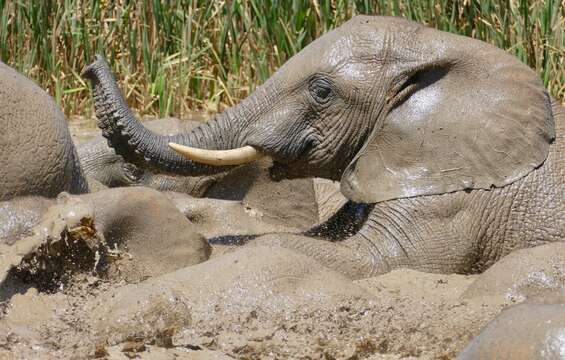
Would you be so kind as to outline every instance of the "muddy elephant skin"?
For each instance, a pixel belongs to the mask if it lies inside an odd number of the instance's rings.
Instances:
[[[33,82],[0,61],[0,200],[6,200],[17,196],[34,195],[53,197],[63,191],[77,194],[87,192],[88,188],[82,172],[74,146],[63,114],[50,96]]]
[[[159,135],[145,128],[127,107],[108,65],[100,55],[83,73],[92,83],[98,125],[116,152],[132,163],[176,174],[198,175],[219,173],[234,165],[266,155],[274,160],[269,173],[274,180],[287,178],[320,177],[341,182],[341,192],[351,201],[366,205],[364,222],[358,227],[349,227],[350,217],[338,212],[327,229],[351,228],[356,233],[333,236],[323,229],[307,236],[280,234],[268,235],[255,240],[256,245],[283,246],[311,256],[333,269],[354,278],[367,277],[401,267],[409,267],[424,271],[468,273],[480,272],[513,250],[565,239],[565,151],[564,146],[565,120],[562,106],[551,100],[536,74],[518,59],[495,47],[476,40],[435,30],[400,18],[358,16],[313,42],[292,58],[247,98],[188,133],[169,136]],[[359,210],[346,204],[344,212]]]
[[[41,288],[47,288],[55,283],[73,280],[68,275],[76,271],[89,273],[91,271],[100,277],[114,280],[121,279],[132,282],[159,275],[202,262],[207,260],[211,254],[211,247],[194,224],[189,221],[163,193],[143,187],[108,189],[89,194],[73,195],[62,193],[55,199],[35,197],[21,197],[10,201],[0,202],[0,285],[13,267],[19,266],[25,275],[17,275]],[[38,266],[32,261],[26,266],[23,260],[42,255],[47,254],[43,265]],[[87,268],[96,263],[96,271]]]

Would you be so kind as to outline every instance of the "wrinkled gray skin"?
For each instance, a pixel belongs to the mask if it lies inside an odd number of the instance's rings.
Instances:
[[[74,193],[84,193],[88,190],[64,116],[50,96],[32,81],[0,61],[0,200],[6,200],[17,196],[34,195],[53,197],[63,191]]]
[[[107,64],[100,56],[83,74],[92,82],[98,124],[116,152],[132,163],[176,174],[195,175],[219,173],[227,168],[197,164],[177,154],[168,147],[169,142],[200,148],[221,150],[250,145],[274,159],[271,174],[273,179],[316,176],[341,181],[341,192],[351,200],[366,204],[367,212],[348,217],[359,208],[347,204],[324,226],[306,235],[272,234],[255,239],[254,244],[286,247],[312,256],[324,264],[354,278],[366,277],[400,267],[409,267],[425,271],[469,273],[481,271],[512,250],[565,239],[565,233],[565,165],[563,108],[551,101],[536,74],[515,58],[501,50],[479,41],[438,31],[398,18],[359,16],[319,38],[291,59],[249,97],[187,134],[163,136],[151,132],[136,120],[123,99]],[[350,222],[361,217],[364,221],[358,229]],[[351,236],[343,228],[358,230]]]

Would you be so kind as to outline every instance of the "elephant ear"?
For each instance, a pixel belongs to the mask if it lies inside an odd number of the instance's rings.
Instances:
[[[349,165],[342,177],[341,188],[344,195],[354,202],[375,203],[392,199],[444,193],[467,189],[488,189],[507,185],[524,176],[544,162],[555,133],[549,97],[535,73],[516,59],[502,51],[481,43],[472,53],[442,66],[425,66],[409,80],[419,89],[383,116],[360,151]]]

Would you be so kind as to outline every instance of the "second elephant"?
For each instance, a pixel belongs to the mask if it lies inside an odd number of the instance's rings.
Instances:
[[[0,200],[5,200],[19,196],[36,195],[53,198],[63,191],[74,193],[86,193],[88,189],[64,116],[53,99],[48,94],[32,81],[0,61]]]

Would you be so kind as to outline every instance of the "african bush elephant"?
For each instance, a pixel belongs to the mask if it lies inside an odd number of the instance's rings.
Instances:
[[[564,354],[563,338],[565,330],[565,304],[535,304],[525,303],[510,308],[504,311],[486,326],[482,331],[463,351],[456,360],[479,359],[514,359],[518,360],[525,359],[562,359]]]
[[[173,173],[191,175],[212,174],[266,155],[272,158],[271,176],[274,180],[315,176],[341,181],[341,191],[351,202],[366,204],[362,224],[352,236],[347,232],[337,235],[321,229],[308,235],[270,234],[253,240],[257,245],[277,245],[302,252],[353,278],[366,277],[400,267],[410,267],[425,271],[470,273],[481,271],[512,250],[565,239],[565,210],[564,117],[562,107],[551,100],[536,74],[515,58],[497,48],[476,40],[431,29],[400,18],[358,16],[313,42],[289,60],[268,80],[247,98],[189,133],[170,136],[157,135],[142,126],[127,107],[106,62],[100,57],[84,71],[84,76],[91,80],[98,124],[116,152],[131,162]],[[359,216],[343,216],[359,208],[348,203],[328,222],[342,221],[341,227]],[[328,234],[332,241],[322,241]]]
[[[84,193],[88,190],[64,116],[52,98],[36,84],[0,61],[0,201],[18,196],[35,195],[54,197],[61,192]]]

